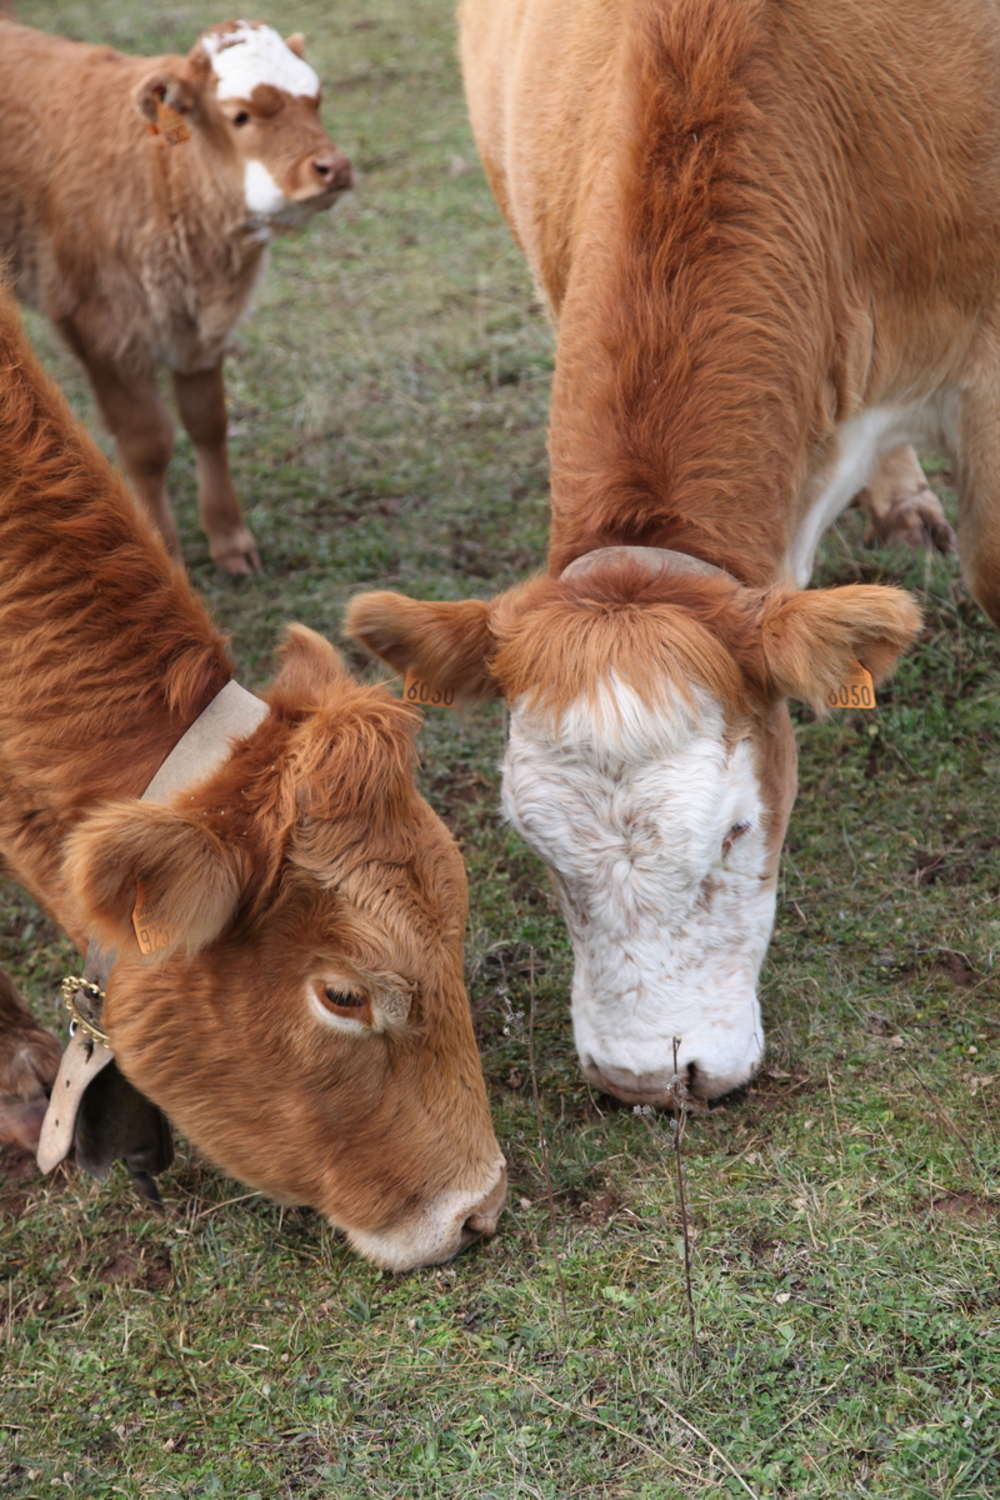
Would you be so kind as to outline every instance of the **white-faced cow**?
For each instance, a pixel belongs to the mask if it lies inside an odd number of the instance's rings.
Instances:
[[[260,566],[256,546],[243,518],[228,467],[223,359],[227,339],[248,306],[274,233],[303,224],[351,185],[351,166],[320,125],[320,80],[304,59],[301,36],[285,40],[263,23],[228,22],[205,31],[186,57],[134,58],[0,21],[0,255],[8,257],[19,297],[45,314],[84,363],[103,417],[114,436],[124,473],[175,553],[180,549],[165,485],[174,427],[157,388],[157,367],[168,366],[179,414],[194,446],[201,520],[216,564],[236,575]]]
[[[491,185],[553,313],[558,335],[550,430],[552,525],[549,574],[489,601],[423,604],[382,593],[355,600],[348,627],[385,659],[472,698],[502,694],[512,711],[502,790],[507,814],[554,872],[574,946],[573,1012],[577,1046],[588,1078],[630,1102],[670,1102],[676,1037],[679,1065],[696,1094],[711,1098],[751,1077],[764,1052],[756,983],[772,924],[779,852],[795,789],[795,750],[785,696],[818,706],[855,659],[881,678],[919,625],[909,596],[883,587],[806,591],[820,535],[885,457],[918,440],[944,444],[960,476],[958,543],[964,577],[981,606],[1000,624],[1000,20],[995,7],[968,0],[808,0],[462,0],[461,51],[473,127]]]
[[[300,626],[290,629],[282,667],[247,731],[217,730],[210,772],[193,773],[168,799],[139,800],[163,760],[228,683],[230,670],[222,639],[153,530],[33,359],[9,296],[0,297],[0,851],[5,865],[83,948],[95,941],[114,952],[103,1019],[121,1072],[225,1170],[279,1199],[315,1205],[375,1263],[396,1270],[445,1259],[497,1223],[506,1177],[490,1120],[462,971],[466,892],[463,864],[452,839],[414,787],[411,713],[383,689],[357,685],[327,641]],[[0,1137],[31,1142],[39,1129],[37,1101],[53,1079],[53,1051],[9,985],[0,983]]]

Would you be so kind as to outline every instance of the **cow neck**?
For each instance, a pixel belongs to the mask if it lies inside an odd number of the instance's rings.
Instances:
[[[66,1006],[71,1015],[70,1038],[63,1055],[42,1128],[37,1157],[40,1169],[47,1173],[66,1157],[74,1143],[77,1115],[88,1086],[114,1059],[103,1024],[103,998],[117,953],[92,939],[88,945],[83,979],[65,981],[63,989]],[[231,680],[218,692],[180,738],[147,785],[141,800],[164,803],[188,786],[205,780],[220,768],[232,753],[233,742],[251,735],[270,713],[268,705]],[[121,1078],[119,1092],[131,1090],[130,1110],[144,1112],[147,1124],[152,1111],[158,1118],[167,1144],[154,1171],[170,1164],[169,1131],[160,1112]],[[144,1198],[156,1204],[160,1201],[152,1173],[126,1158],[133,1181]]]

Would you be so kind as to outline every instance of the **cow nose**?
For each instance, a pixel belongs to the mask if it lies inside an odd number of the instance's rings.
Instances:
[[[353,186],[353,173],[351,163],[344,153],[336,149],[312,160],[312,168],[327,190],[345,191]]]
[[[460,1236],[459,1251],[478,1239],[495,1233],[499,1217],[504,1206],[507,1184],[507,1175],[505,1167],[501,1172],[497,1183],[487,1196],[476,1205],[463,1224]]]

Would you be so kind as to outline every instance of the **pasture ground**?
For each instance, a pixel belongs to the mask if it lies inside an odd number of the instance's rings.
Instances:
[[[777,929],[763,975],[768,1064],[753,1086],[688,1122],[682,1148],[691,1232],[692,1341],[670,1118],[636,1114],[591,1093],[578,1075],[568,1020],[569,947],[546,875],[496,812],[503,713],[428,717],[421,741],[424,788],[463,846],[472,886],[467,975],[499,1137],[510,1156],[511,1194],[499,1237],[446,1267],[394,1278],[362,1264],[312,1212],[278,1208],[221,1177],[184,1147],[164,1182],[167,1218],[149,1218],[116,1173],[103,1185],[63,1172],[46,1182],[10,1151],[0,1159],[0,1486],[12,1497],[278,1497],[670,1500],[749,1495],[800,1499],[995,1500],[1000,1485],[1000,1153],[998,1148],[1000,887],[1000,641],[965,594],[954,563],[865,550],[851,514],[827,540],[817,582],[902,581],[923,599],[928,627],[874,716],[798,717],[802,781],[784,860]],[[487,595],[543,564],[547,519],[545,422],[552,342],[523,266],[498,217],[471,145],[457,73],[451,0],[273,0],[268,19],[305,34],[326,86],[325,120],[358,167],[358,191],[302,236],[282,242],[228,366],[237,482],[267,566],[240,585],[214,574],[195,520],[191,450],[181,439],[170,476],[192,578],[229,632],[244,683],[264,682],[283,620],[299,619],[337,639],[344,602],[358,586],[397,586],[423,596]],[[184,49],[215,14],[183,2],[162,10],[127,0],[21,0],[28,23],[139,52]],[[2,954],[43,1018],[56,1025],[55,988],[76,961],[54,926],[14,887],[0,886]],[[533,969],[537,1071],[568,1316],[561,1311],[527,1049]],[[38,318],[30,332],[87,420],[93,409],[79,373]]]

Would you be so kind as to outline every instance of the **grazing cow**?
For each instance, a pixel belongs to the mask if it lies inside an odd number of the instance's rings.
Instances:
[[[877,678],[887,673],[919,623],[908,596],[878,586],[806,591],[819,537],[886,455],[913,441],[940,441],[956,459],[960,497],[958,549],[967,585],[1000,625],[1000,17],[980,0],[624,0],[462,0],[461,51],[473,127],[491,185],[558,323],[550,430],[552,525],[549,573],[492,600],[424,604],[383,593],[355,599],[348,628],[390,662],[469,698],[503,695],[511,710],[503,793],[506,812],[554,872],[574,947],[573,1007],[576,1041],[587,1077],[628,1102],[670,1103],[677,1061],[695,1095],[712,1097],[750,1078],[764,1054],[756,981],[772,924],[778,856],[795,790],[795,750],[785,695],[818,707],[855,658]]]
[[[228,682],[230,667],[221,637],[148,523],[38,367],[7,297],[0,298],[0,854],[6,867],[83,948],[94,941],[115,952],[103,1012],[111,1046],[124,1075],[226,1171],[280,1199],[317,1206],[371,1261],[396,1270],[441,1260],[495,1226],[504,1194],[504,1165],[491,1126],[462,972],[466,892],[462,860],[449,834],[414,787],[411,712],[381,688],[357,685],[327,641],[299,625],[290,628],[280,673],[255,712],[252,732],[216,734],[214,771],[193,772],[169,800],[137,800],[176,742]],[[31,1022],[14,990],[0,984],[0,1138],[31,1140],[38,1130],[37,1100],[53,1077],[52,1041]],[[140,948],[142,926],[158,938]]]
[[[223,354],[229,335],[247,307],[275,233],[303,224],[351,185],[351,164],[325,133],[319,119],[320,79],[304,60],[301,36],[283,40],[263,23],[228,22],[205,31],[187,56],[128,57],[103,47],[79,44],[0,20],[0,256],[8,256],[19,297],[45,314],[84,364],[129,482],[176,554],[180,548],[164,485],[173,442],[173,424],[157,388],[157,367],[169,367],[179,415],[194,445],[201,520],[216,564],[239,575],[260,565],[233,486],[227,456]]]

